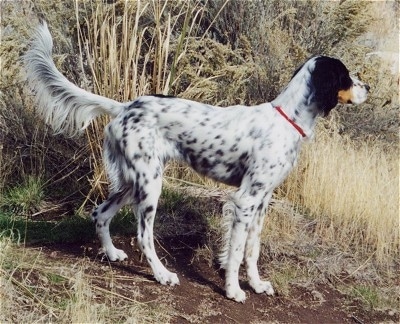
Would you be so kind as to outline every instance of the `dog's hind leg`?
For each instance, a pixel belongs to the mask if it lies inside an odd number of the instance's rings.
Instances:
[[[134,196],[136,196],[134,206],[135,213],[138,221],[138,231],[137,235],[139,247],[145,256],[153,272],[155,279],[160,283],[164,285],[179,285],[179,280],[176,274],[168,271],[159,259],[156,253],[154,244],[153,229],[158,200],[161,193],[162,181],[162,177],[158,172],[156,177],[148,171],[140,173],[140,179],[135,185]],[[161,168],[152,168],[150,162],[146,170],[161,170]]]
[[[92,214],[92,218],[95,224],[97,234],[101,243],[101,251],[105,253],[110,261],[115,261],[119,260],[121,261],[127,258],[127,254],[122,250],[118,249],[113,245],[109,230],[109,226],[112,219],[121,207],[127,203],[127,195],[129,194],[129,190],[121,190],[121,191],[111,194],[106,201],[105,201],[94,210]]]
[[[257,209],[255,216],[250,227],[246,243],[245,254],[246,268],[250,286],[253,288],[256,293],[265,293],[268,295],[273,295],[274,291],[270,282],[261,280],[259,274],[257,263],[259,257],[260,249],[260,238],[263,226],[264,219],[266,215],[267,210],[269,201],[271,197],[271,193],[268,193],[265,199]]]

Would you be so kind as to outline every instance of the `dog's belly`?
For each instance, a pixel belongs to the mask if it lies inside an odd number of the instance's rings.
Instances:
[[[199,173],[209,177],[217,181],[228,185],[239,186],[247,169],[247,164],[248,154],[244,153],[240,156],[232,153],[228,156],[222,155],[222,150],[195,150],[191,147],[186,147],[182,145],[178,145],[178,150],[183,160]]]
[[[229,131],[222,129],[211,129],[205,130],[201,129],[193,129],[189,132],[185,131],[175,133],[172,137],[170,132],[167,138],[169,145],[175,147],[175,154],[169,158],[184,161],[199,173],[215,180],[229,185],[240,186],[243,177],[248,169],[248,164],[252,160],[252,146],[249,142],[249,139],[243,136],[236,135]]]

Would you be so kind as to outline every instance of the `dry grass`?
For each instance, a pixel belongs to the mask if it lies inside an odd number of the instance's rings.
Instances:
[[[318,140],[304,148],[300,158],[299,166],[291,175],[282,189],[284,197],[298,206],[316,222],[315,229],[315,234],[327,242],[334,242],[346,250],[355,250],[364,255],[373,255],[373,259],[384,264],[391,264],[399,248],[398,216],[399,196],[398,178],[399,180],[398,156],[396,151],[386,152],[382,150],[380,142],[355,143],[345,137],[339,135],[321,131],[318,135]]]
[[[121,287],[113,287],[114,275],[111,267],[103,266],[101,270],[95,266],[96,271],[102,272],[100,276],[92,272],[92,262],[86,259],[78,261],[65,258],[59,260],[55,254],[50,263],[45,254],[39,249],[26,248],[22,249],[8,238],[0,237],[0,295],[1,299],[0,308],[0,322],[24,323],[43,322],[72,323],[126,322],[133,323],[144,323],[167,322],[169,317],[163,308],[158,308],[136,301],[139,291],[133,291],[131,286],[126,291],[126,295],[121,294]]]

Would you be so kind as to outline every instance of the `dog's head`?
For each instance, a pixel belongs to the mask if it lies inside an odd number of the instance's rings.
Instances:
[[[338,59],[325,56],[318,56],[312,58],[296,71],[294,75],[306,68],[309,73],[308,83],[310,92],[308,99],[309,103],[314,103],[317,109],[319,114],[326,116],[338,103],[347,104],[360,104],[366,100],[369,89],[369,86],[354,77],[351,77],[348,70],[342,62]]]

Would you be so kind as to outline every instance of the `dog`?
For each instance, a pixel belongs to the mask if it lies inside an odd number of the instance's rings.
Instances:
[[[250,286],[257,293],[275,294],[271,282],[260,279],[257,263],[260,250],[260,236],[269,201],[274,190],[286,177],[295,164],[301,146],[304,140],[312,137],[317,116],[326,116],[338,104],[360,104],[364,102],[370,89],[368,85],[349,75],[349,71],[339,59],[323,56],[312,57],[296,70],[287,86],[273,101],[254,106],[234,106],[222,108],[174,97],[152,95],[140,97],[133,101],[122,103],[82,90],[67,80],[56,68],[52,59],[52,38],[46,24],[42,23],[38,27],[23,59],[29,84],[36,94],[39,114],[56,132],[74,134],[86,128],[95,117],[104,114],[112,115],[113,119],[105,128],[104,149],[104,160],[110,184],[109,197],[93,211],[92,217],[103,251],[111,261],[127,259],[127,254],[113,245],[109,231],[109,225],[113,217],[122,206],[131,204],[138,221],[137,237],[139,246],[146,258],[157,281],[164,285],[174,286],[179,284],[178,276],[166,269],[156,254],[153,235],[153,225],[162,186],[163,169],[169,160],[182,160],[199,173],[222,183],[237,187],[224,207],[224,213],[231,214],[232,220],[227,233],[227,241],[220,258],[221,264],[225,271],[225,288],[227,298],[244,303],[246,295],[239,285],[239,268],[244,258]]]

